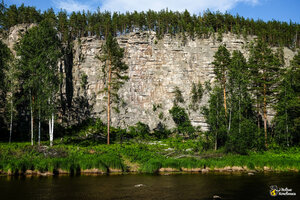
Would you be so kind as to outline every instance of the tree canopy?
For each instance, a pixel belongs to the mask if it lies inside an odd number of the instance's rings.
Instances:
[[[2,3],[0,9],[1,13],[0,18],[0,25],[1,29],[6,30],[15,25],[23,23],[39,23],[46,18],[51,19],[53,24],[57,27],[58,31],[66,38],[69,33],[73,39],[85,36],[96,36],[101,39],[105,39],[107,25],[111,26],[111,30],[114,36],[125,34],[136,30],[145,31],[155,31],[158,38],[162,38],[165,34],[169,34],[173,35],[178,34],[184,37],[189,36],[192,38],[205,38],[210,36],[211,34],[218,33],[218,40],[221,40],[222,33],[227,33],[229,32],[246,37],[249,35],[256,35],[264,41],[273,46],[277,46],[282,45],[291,48],[295,48],[300,46],[300,40],[299,33],[300,25],[291,21],[288,23],[274,20],[266,22],[261,20],[255,20],[236,15],[232,15],[228,13],[214,12],[207,10],[201,14],[197,15],[192,15],[186,10],[182,12],[166,10],[156,11],[149,10],[146,12],[139,12],[113,13],[106,11],[103,12],[99,10],[93,13],[89,11],[67,13],[63,10],[55,14],[52,8],[42,12],[34,7],[21,5],[20,7],[13,5],[7,7]]]

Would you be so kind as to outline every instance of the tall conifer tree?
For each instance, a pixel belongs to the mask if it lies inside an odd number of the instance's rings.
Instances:
[[[280,62],[279,58],[275,56],[271,49],[268,47],[266,43],[259,39],[256,44],[251,47],[250,52],[249,65],[251,74],[252,82],[252,89],[256,97],[257,109],[257,113],[258,117],[261,112],[264,124],[264,140],[266,149],[268,145],[267,124],[267,109],[272,105],[274,98],[274,94],[276,86],[278,79],[280,67]],[[258,118],[258,127],[259,125],[259,116]]]
[[[114,99],[118,99],[118,95],[117,93],[121,86],[128,77],[124,74],[128,67],[123,60],[124,56],[124,49],[120,48],[118,43],[116,39],[112,36],[112,32],[107,32],[106,40],[101,50],[101,54],[98,58],[103,62],[102,70],[105,76],[105,91],[107,99],[107,144],[111,143],[110,142],[110,131],[111,109],[111,104]]]
[[[218,49],[219,50],[215,53],[214,58],[213,64],[214,66],[214,71],[217,80],[223,90],[223,103],[225,112],[225,116],[227,119],[227,111],[226,94],[226,90],[227,76],[228,70],[230,63],[230,53],[227,49],[225,45],[221,45]]]

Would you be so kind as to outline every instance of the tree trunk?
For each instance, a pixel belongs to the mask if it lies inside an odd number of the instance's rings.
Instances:
[[[227,119],[227,112],[226,97],[226,85],[225,87],[226,81],[224,76],[223,81],[223,88],[224,102],[225,116]]]
[[[33,127],[34,129],[33,125],[34,126],[33,111],[34,98],[35,97],[31,96],[30,110],[31,116],[31,144],[33,147]]]
[[[256,102],[257,106],[256,104],[257,112],[257,123],[258,133],[260,136],[260,124],[259,111],[260,107],[258,95],[256,97],[257,104]]]
[[[215,137],[215,145],[214,149],[216,152],[217,148],[217,132],[216,130]]]
[[[263,112],[264,120],[264,125],[265,141],[265,145],[266,149],[268,147],[267,140],[267,110],[266,106],[267,108],[266,95],[266,84],[264,84],[264,106],[263,110],[264,114]]]
[[[39,110],[38,123],[38,144],[40,147],[40,143],[41,131],[41,119],[40,108],[39,106]]]
[[[53,146],[53,140],[54,126],[54,113],[53,111],[50,118],[49,116],[49,134],[50,146]],[[50,106],[51,101],[50,103],[50,98],[48,100]]]
[[[53,139],[54,125],[54,114],[53,112],[51,117],[49,117],[49,134],[50,146],[53,146]]]
[[[229,116],[228,129],[227,134],[231,133],[230,132],[231,126],[231,108],[229,108]]]
[[[51,136],[51,131],[52,133],[51,128],[52,130],[51,122],[51,118],[49,116],[49,139]],[[50,141],[50,146],[51,144],[51,139]]]
[[[50,146],[53,146],[53,142],[54,128],[54,113],[52,112],[51,127],[50,143]]]
[[[289,146],[288,137],[289,129],[288,124],[288,120],[287,109],[285,109],[286,114],[285,112],[286,116],[286,138],[287,146]]]
[[[240,104],[241,99],[241,95],[239,93],[239,137],[241,133],[241,104],[240,106],[241,102]]]
[[[10,120],[10,130],[9,143],[11,143],[12,134],[12,130],[13,118],[13,101],[11,98],[11,111],[10,115],[11,113]]]
[[[289,146],[288,139],[288,135],[289,131],[288,122],[287,107],[286,102],[285,103],[285,110],[286,124],[286,138],[287,146]],[[286,95],[286,86],[285,88],[285,97]]]
[[[215,147],[214,149],[216,152],[217,148],[218,143],[217,142],[218,136],[217,132],[218,134],[218,130],[219,116],[219,96],[217,93],[217,114],[216,119],[217,119],[215,131],[216,131],[215,134]]]
[[[108,82],[108,94],[107,109],[107,143],[109,146],[110,142],[110,97],[111,81],[111,76],[112,72],[111,65],[111,57],[110,55],[109,66]]]

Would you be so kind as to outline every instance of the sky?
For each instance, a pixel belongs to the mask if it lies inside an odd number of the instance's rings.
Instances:
[[[290,22],[290,20],[297,23],[300,23],[300,0],[4,0],[4,3],[8,6],[12,4],[20,5],[23,3],[27,6],[33,6],[42,11],[46,10],[52,7],[55,11],[66,10],[67,12],[87,10],[96,11],[98,7],[103,11],[105,10],[121,12],[132,11],[136,10],[139,11],[146,11],[150,9],[158,11],[167,8],[173,11],[184,11],[185,9],[194,14],[198,14],[208,9],[212,11],[219,11],[224,12],[226,11],[234,15],[238,14],[246,18],[260,19],[266,21],[275,19],[276,20]]]

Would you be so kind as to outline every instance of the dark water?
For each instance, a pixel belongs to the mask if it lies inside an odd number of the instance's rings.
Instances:
[[[37,199],[50,200],[93,200],[97,199],[102,200],[106,200],[110,199],[117,200],[187,200],[213,199],[214,194],[226,199],[248,200],[285,199],[300,199],[300,173],[282,174],[257,174],[253,176],[249,176],[246,174],[237,175],[219,174],[188,174],[165,176],[167,175],[127,175],[95,176],[72,176],[40,177],[8,177],[6,176],[0,177],[0,200],[13,200],[17,199],[24,200],[33,200]],[[270,185],[277,185],[278,187],[289,188],[296,192],[297,196],[279,197],[271,197],[269,193]],[[142,187],[134,187],[138,184],[146,185]]]

